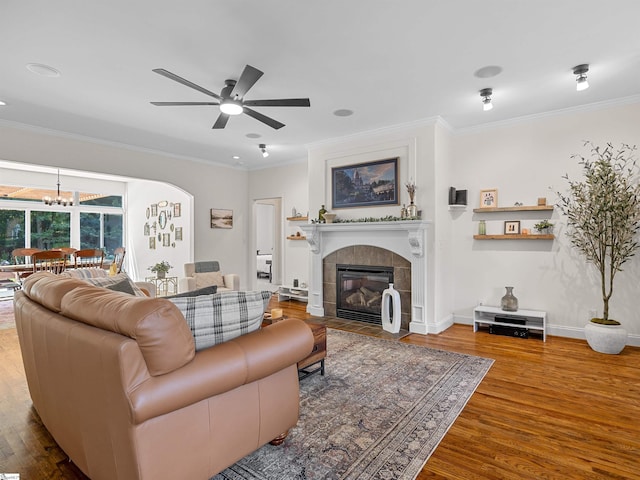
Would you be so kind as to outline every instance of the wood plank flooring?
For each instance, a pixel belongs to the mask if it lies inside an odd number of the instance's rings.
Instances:
[[[537,339],[522,339],[497,336],[482,332],[473,333],[471,326],[455,325],[439,335],[409,335],[397,341],[495,359],[491,369],[421,472],[417,479],[640,479],[640,348],[626,347],[621,355],[609,356],[594,352],[582,341],[550,336],[545,344]],[[69,461],[43,427],[33,410],[26,385],[15,328],[0,332],[0,473],[21,473],[21,479],[86,479]],[[379,328],[348,321],[324,319],[328,326],[365,334],[390,337]],[[274,298],[270,307],[279,306],[289,317],[308,318],[303,302],[290,301],[277,303]]]

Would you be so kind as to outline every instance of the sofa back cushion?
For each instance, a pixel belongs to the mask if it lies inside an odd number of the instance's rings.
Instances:
[[[168,301],[160,299],[142,298],[83,284],[65,294],[61,302],[61,314],[74,320],[132,338],[136,341],[141,351],[150,374],[154,376],[165,374],[180,368],[192,360],[195,354],[194,341],[191,332],[185,323],[182,315],[178,309]]]
[[[196,351],[224,342],[259,329],[271,295],[270,291],[231,291],[207,295],[178,297],[168,299],[181,311],[194,339]]]
[[[195,283],[195,287],[198,289],[209,286],[214,285],[218,287],[224,287],[225,285],[223,276],[221,272],[205,272],[201,273],[194,273]]]
[[[61,301],[64,295],[75,288],[88,285],[84,281],[79,279],[66,277],[49,272],[44,271],[35,273],[26,278],[23,284],[23,290],[29,298],[51,310],[57,313],[61,312]]]

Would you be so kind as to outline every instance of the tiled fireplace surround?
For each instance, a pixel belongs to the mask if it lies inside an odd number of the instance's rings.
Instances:
[[[313,316],[334,316],[336,303],[336,264],[347,264],[381,266],[394,266],[394,285],[401,293],[402,328],[417,333],[427,334],[426,304],[431,286],[427,284],[428,270],[426,255],[427,231],[430,221],[393,221],[388,222],[317,224],[304,225],[300,227],[304,232],[311,251],[311,267],[309,285],[309,300],[307,311]]]

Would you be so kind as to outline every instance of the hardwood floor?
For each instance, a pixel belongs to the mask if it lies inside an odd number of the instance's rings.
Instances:
[[[536,339],[520,339],[473,332],[471,326],[455,325],[439,335],[409,335],[397,341],[495,359],[495,363],[419,475],[417,479],[640,479],[640,348],[626,347],[621,355],[609,356],[592,352],[586,342],[550,336],[546,343]],[[40,423],[32,408],[25,380],[15,328],[0,332],[0,473],[21,473],[21,479],[82,479],[86,478],[70,463]],[[379,328],[346,321],[326,319],[330,327],[382,336]],[[279,305],[289,317],[308,318],[303,303],[292,301],[278,303],[273,299],[271,307]]]

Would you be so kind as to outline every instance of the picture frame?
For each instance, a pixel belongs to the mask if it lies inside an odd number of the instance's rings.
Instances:
[[[171,244],[170,234],[168,233],[163,233],[162,236],[162,246],[169,247]]]
[[[149,249],[154,250],[152,249],[156,249],[156,240],[155,236],[151,236],[150,238],[149,236]]]
[[[333,209],[388,205],[399,205],[398,172],[398,157],[331,168],[332,204]]]
[[[183,239],[182,227],[176,227],[174,233],[176,242],[177,241],[182,241]]]
[[[150,226],[148,222],[144,224],[144,236],[149,236],[150,234]]]
[[[485,189],[480,191],[480,208],[496,208],[498,205],[498,189]]]
[[[210,211],[210,224],[211,228],[216,228],[229,229],[233,228],[233,210],[212,208]]]
[[[507,235],[519,235],[520,233],[520,221],[505,221],[504,224],[504,234]]]
[[[156,217],[158,214],[158,205],[156,204],[151,204],[150,207],[151,211],[151,215],[152,217]]]
[[[173,217],[181,217],[181,203],[175,203],[173,206]]]

